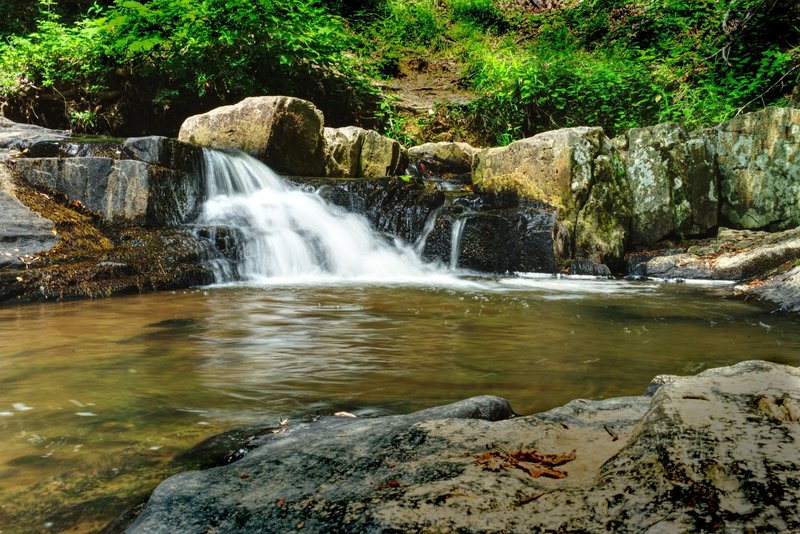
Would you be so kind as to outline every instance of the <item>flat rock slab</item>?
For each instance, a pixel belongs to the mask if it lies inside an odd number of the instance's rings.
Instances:
[[[53,130],[34,125],[16,123],[4,117],[0,116],[0,159],[13,155],[29,147],[38,142],[51,141],[55,141],[63,139],[70,135],[69,131],[57,130]]]
[[[313,423],[289,424],[285,431],[257,439],[259,446],[241,460],[219,468],[178,474],[160,485],[129,532],[285,532],[301,529],[305,532],[507,532],[560,531],[605,532],[797,531],[800,527],[800,512],[796,505],[800,496],[800,369],[755,361],[705,372],[695,377],[657,377],[644,396],[598,401],[576,401],[543,414],[513,418],[506,402],[495,397],[478,397],[447,406],[406,415],[364,420],[325,417]],[[561,478],[547,478],[544,467],[507,460],[516,451],[534,451],[575,457],[551,469]]]
[[[53,222],[44,218],[32,211],[24,205],[13,195],[10,181],[6,170],[0,163],[0,268],[12,265],[21,266],[25,263],[35,261],[34,255],[47,251],[57,244],[58,238],[54,232]]]

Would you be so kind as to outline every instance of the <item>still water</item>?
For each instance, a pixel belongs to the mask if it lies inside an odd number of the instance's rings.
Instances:
[[[730,289],[653,283],[542,278],[463,278],[433,285],[319,285],[263,287],[221,287],[92,301],[0,308],[0,532],[84,532],[100,529],[178,468],[170,463],[172,458],[211,435],[248,423],[263,422],[274,426],[279,419],[344,410],[364,416],[408,412],[481,394],[495,394],[508,398],[518,413],[526,414],[558,406],[574,398],[603,398],[642,393],[652,377],[660,373],[692,374],[714,367],[756,358],[800,366],[800,323],[795,319],[771,316],[757,306],[725,298]]]

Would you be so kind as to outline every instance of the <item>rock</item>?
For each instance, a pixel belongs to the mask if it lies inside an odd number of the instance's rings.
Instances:
[[[407,151],[398,141],[383,136],[372,130],[368,130],[364,135],[359,160],[357,176],[367,178],[374,178],[397,175],[403,173],[408,161]]]
[[[397,141],[381,135],[374,131],[351,126],[342,128],[325,128],[325,160],[326,176],[330,177],[361,178],[380,178],[402,174],[407,164],[407,150]]]
[[[436,142],[415,146],[408,149],[409,163],[417,167],[420,173],[446,179],[453,179],[471,173],[474,156],[477,150],[467,143],[459,142]]]
[[[578,213],[575,228],[575,241],[576,257],[570,272],[577,274],[587,274],[604,276],[611,273],[609,267],[615,271],[620,272],[624,269],[624,258],[631,230],[632,206],[631,192],[621,164],[617,158],[601,155],[594,160],[594,183],[586,201]]]
[[[235,105],[220,107],[206,113],[187,118],[181,127],[179,137],[181,141],[219,149],[239,149],[263,161],[280,173],[302,176],[322,176],[325,169],[322,113],[311,103],[297,98],[281,96],[248,97]]]
[[[52,249],[58,242],[53,223],[30,210],[13,195],[13,188],[9,172],[4,164],[0,162],[0,268],[11,266],[21,267],[27,263],[34,262],[37,255]]]
[[[666,123],[647,128],[630,129],[627,133],[626,171],[633,198],[631,244],[649,246],[665,237],[677,233],[691,235],[704,234],[717,225],[717,178],[712,155],[705,137],[699,134],[690,139],[684,128],[676,123]]]
[[[767,108],[762,111],[740,115],[729,121],[718,126],[713,148],[717,159],[721,180],[721,212],[727,223],[737,228],[754,229],[785,229],[800,225],[800,148],[797,141],[800,137],[800,108]]]
[[[443,193],[425,183],[419,178],[408,179],[392,178],[320,181],[315,183],[322,198],[349,211],[363,215],[368,219],[372,228],[392,239],[398,237],[409,244],[416,244],[423,235],[426,222],[433,213],[444,204],[445,198]]]
[[[288,531],[300,528],[310,532],[398,532],[417,531],[524,532],[539,531],[624,532],[793,531],[800,529],[800,511],[794,504],[800,497],[796,442],[800,439],[800,369],[753,360],[691,377],[657,377],[645,396],[595,401],[577,401],[538,415],[510,418],[512,411],[502,399],[484,397],[409,415],[364,420],[325,417],[315,423],[290,424],[287,431],[256,439],[258,447],[242,459],[226,466],[176,475],[160,484],[129,532]],[[493,450],[499,459],[516,450],[564,455],[567,462],[555,468],[562,478],[533,477],[529,473],[542,472],[535,464],[525,465],[526,471],[500,459],[492,466],[479,460]]]
[[[758,283],[739,286],[734,289],[741,295],[747,297],[754,297],[761,300],[767,301],[778,306],[777,311],[782,312],[800,312],[800,266],[795,266],[787,271],[768,278],[764,281],[758,281]]]
[[[326,158],[326,165],[325,176],[351,178],[359,176],[359,167],[362,147],[366,130],[353,126],[340,128],[324,128]]]
[[[61,130],[53,130],[34,125],[16,123],[4,117],[0,116],[0,158],[7,157],[12,154],[17,153],[30,147],[37,142],[62,140],[66,138],[70,135],[69,131]]]
[[[107,221],[119,217],[134,221],[140,221],[152,226],[172,226],[185,222],[195,214],[202,199],[200,182],[197,176],[133,160],[116,160],[98,157],[76,157],[72,158],[18,158],[9,162],[13,170],[18,173],[29,183],[65,195],[68,201],[77,201],[90,210],[99,212]]]
[[[473,183],[485,189],[517,189],[524,197],[536,200],[555,199],[560,203],[581,206],[588,195],[593,176],[592,166],[596,157],[610,148],[601,127],[578,127],[546,132],[512,143],[505,147],[492,148],[477,152],[474,157],[473,170]]]
[[[202,151],[195,146],[173,139],[161,136],[126,138],[121,145],[121,150],[132,159],[138,160],[147,163],[192,174],[197,173],[202,161]]]
[[[716,238],[697,243],[689,242],[689,247],[671,248],[657,252],[632,254],[629,259],[629,272],[635,276],[662,278],[707,279],[738,281],[763,275],[789,261],[800,257],[800,229],[796,229],[773,233],[753,231],[732,230],[722,228]]]
[[[458,206],[441,210],[422,250],[423,257],[430,261],[438,261],[453,268],[463,268],[483,272],[505,273],[510,272],[525,272],[556,273],[561,271],[569,250],[566,233],[558,217],[557,210],[551,206],[542,204],[537,206],[529,205],[497,209],[489,209],[477,212]]]

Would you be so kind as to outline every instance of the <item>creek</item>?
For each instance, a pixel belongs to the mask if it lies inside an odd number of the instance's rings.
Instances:
[[[362,219],[328,207],[315,198],[278,182],[279,194],[265,195],[262,181],[251,191],[222,191],[206,207],[199,223],[205,227],[231,226],[241,233],[235,258],[218,265],[219,284],[212,287],[101,300],[0,308],[0,532],[94,532],[143,499],[162,478],[187,467],[173,459],[208,437],[251,422],[271,426],[288,417],[288,425],[309,414],[347,411],[363,417],[408,412],[486,393],[504,396],[521,415],[546,410],[577,398],[595,399],[641,394],[655,374],[688,374],[753,358],[800,366],[800,325],[791,317],[768,316],[761,307],[729,298],[728,286],[619,281],[524,274],[501,276],[479,275],[421,263],[410,246],[397,247],[369,234]],[[247,165],[235,173],[241,178],[252,174]],[[357,238],[343,238],[342,222]],[[302,216],[286,206],[305,205]],[[279,255],[279,250],[292,250],[290,259]]]

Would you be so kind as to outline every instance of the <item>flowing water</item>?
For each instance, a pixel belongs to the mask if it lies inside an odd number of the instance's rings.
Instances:
[[[233,171],[206,207],[200,225],[237,227],[247,239],[235,261],[217,266],[221,284],[215,287],[92,301],[0,308],[0,532],[86,532],[99,529],[144,497],[158,481],[182,467],[172,459],[209,436],[248,423],[275,425],[283,417],[291,424],[305,415],[343,410],[366,416],[408,412],[484,393],[506,396],[519,414],[541,411],[575,399],[641,394],[655,374],[694,374],[705,369],[756,358],[800,366],[800,324],[793,318],[768,316],[760,307],[727,298],[727,287],[561,278],[530,275],[496,277],[471,275],[422,264],[407,247],[398,248],[373,237],[359,218],[325,206],[317,198],[279,181],[265,187],[263,173],[241,158],[223,162],[212,153],[209,177]],[[275,257],[288,250],[292,257]]]

